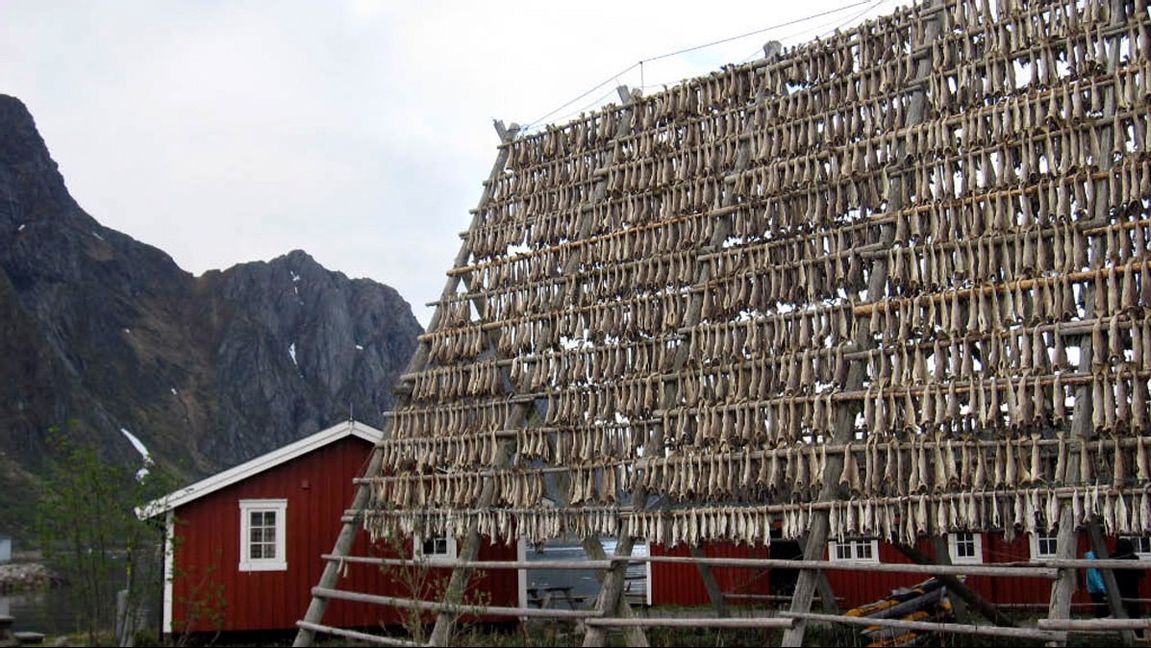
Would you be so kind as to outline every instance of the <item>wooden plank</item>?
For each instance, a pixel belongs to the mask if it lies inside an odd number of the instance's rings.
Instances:
[[[449,611],[456,615],[464,614],[519,617],[529,617],[559,619],[582,619],[600,616],[596,611],[579,610],[545,609],[525,607],[492,606],[429,601],[409,598],[376,595],[337,589],[316,587],[311,590],[315,597],[353,601],[400,608],[439,612]]]
[[[798,569],[807,568],[813,570],[880,572],[898,573],[1004,576],[1054,579],[1058,569],[1050,566],[1034,566],[1030,563],[940,565],[936,564],[872,563],[818,559],[801,561],[779,559],[731,558],[709,558],[697,559],[689,557],[667,556],[652,556],[632,559],[636,562],[671,563],[690,563],[701,562],[714,566],[739,567],[753,568],[758,567],[772,567]]]
[[[1120,619],[1111,619],[1102,618],[1098,619],[1041,619],[1037,622],[1039,627],[1047,629],[1094,632],[1100,632],[1144,630],[1151,629],[1151,618],[1131,619],[1124,618]]]
[[[322,633],[380,645],[393,646],[424,646],[417,642],[361,632],[302,621],[297,621],[297,627],[315,633]]]
[[[483,561],[479,560],[467,561],[456,559],[436,558],[434,562],[423,559],[403,559],[366,556],[339,556],[332,554],[324,554],[322,558],[330,561],[391,566],[433,566],[438,568],[451,567],[465,567],[486,570],[522,569],[557,570],[599,570],[610,568],[614,562],[608,560],[562,561]]]
[[[806,621],[818,621],[867,627],[874,626],[900,628],[933,632],[1028,639],[1056,640],[1065,637],[1064,633],[1058,631],[1024,628],[1013,628],[954,623],[927,622],[863,617],[854,617],[813,613],[801,613],[785,612],[780,615]]]
[[[597,618],[584,620],[584,624],[588,626],[601,627],[671,627],[686,628],[699,627],[722,628],[787,628],[793,624],[793,620],[779,617],[736,617],[732,618],[696,617],[638,617],[636,618]]]

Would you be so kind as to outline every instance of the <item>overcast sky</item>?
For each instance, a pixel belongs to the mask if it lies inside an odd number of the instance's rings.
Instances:
[[[423,303],[437,298],[494,158],[498,141],[491,119],[529,124],[637,61],[845,7],[829,0],[683,3],[585,0],[560,4],[537,1],[465,2],[348,0],[200,1],[131,0],[72,2],[0,0],[0,90],[26,102],[75,199],[100,222],[168,252],[181,267],[196,274],[246,261],[267,260],[301,247],[329,268],[397,287],[425,326],[432,312]],[[767,39],[792,45],[893,9],[898,0],[878,0],[724,44],[643,64],[645,90],[755,58]],[[549,118],[551,122],[614,98],[616,79]],[[639,69],[618,76],[618,83],[641,86]]]

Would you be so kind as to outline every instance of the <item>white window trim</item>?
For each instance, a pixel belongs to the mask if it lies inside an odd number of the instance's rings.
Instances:
[[[1040,554],[1039,549],[1039,539],[1040,535],[1047,537],[1057,537],[1057,533],[1047,533],[1037,530],[1036,532],[1028,535],[1030,551],[1030,556],[1032,561],[1047,560],[1057,558],[1058,549],[1050,553]]]
[[[857,551],[853,548],[851,552],[853,557],[847,558],[842,558],[838,557],[837,547],[838,543],[835,541],[828,541],[828,555],[830,561],[839,562],[879,563],[878,539],[861,539],[859,540],[847,540],[844,544],[861,545],[868,542],[871,549],[871,558],[862,558],[856,557]]]
[[[240,514],[241,518],[239,571],[245,572],[266,571],[287,571],[286,548],[286,532],[287,520],[286,511],[288,503],[287,499],[254,499],[239,501]],[[276,558],[270,559],[251,559],[250,554],[250,513],[257,511],[271,511],[276,513]]]
[[[972,532],[970,534],[973,539],[974,549],[975,556],[958,556],[958,533],[948,533],[948,545],[950,561],[954,564],[982,564],[983,560],[982,533]]]
[[[423,537],[417,534],[413,536],[413,559],[422,559],[432,563],[439,562],[445,562],[453,560],[458,556],[458,552],[456,539],[450,535],[446,536],[447,544],[447,554],[424,555],[423,550]]]

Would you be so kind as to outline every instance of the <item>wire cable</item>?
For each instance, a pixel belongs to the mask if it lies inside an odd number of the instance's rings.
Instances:
[[[798,24],[814,19],[838,13],[876,1],[874,0],[861,0],[857,2],[819,13],[734,36],[691,47],[681,49],[645,59],[641,62],[650,62],[674,56],[741,39],[773,30]]]
[[[629,72],[639,66],[639,63],[635,63],[620,71],[610,76],[600,83],[592,87],[585,92],[544,115],[528,123],[523,129],[526,130],[548,118],[571,105],[583,99],[605,85],[615,80],[620,76]]]
[[[867,4],[877,4],[887,0],[859,0],[859,1],[822,12],[726,38],[669,52],[641,60],[608,77],[603,81],[593,86],[578,96],[568,101],[522,127],[525,132],[575,103],[580,101],[614,80],[638,67],[641,75],[640,86],[645,88],[644,77],[644,64],[729,42],[738,40],[770,31],[798,24],[822,17],[835,14]],[[862,13],[869,11],[874,7],[870,7]],[[848,20],[853,20],[863,13]]]

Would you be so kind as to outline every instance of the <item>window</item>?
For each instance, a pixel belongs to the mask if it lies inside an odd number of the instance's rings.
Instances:
[[[1054,532],[1038,531],[1030,537],[1031,556],[1032,560],[1048,559],[1056,557],[1057,540],[1057,534]]]
[[[948,540],[950,559],[953,564],[979,564],[983,562],[982,543],[982,535],[969,532],[957,532],[948,535]]]
[[[287,499],[270,500],[240,500],[241,530],[239,571],[282,571],[287,569],[286,552],[286,517]]]
[[[831,561],[852,561],[878,563],[878,540],[849,540],[842,542],[829,541],[828,553]]]
[[[1125,537],[1132,543],[1136,556],[1141,559],[1151,559],[1151,537],[1131,536]]]
[[[447,536],[430,536],[425,539],[417,535],[414,539],[414,557],[435,561],[449,560],[456,557],[457,550],[455,538]]]

